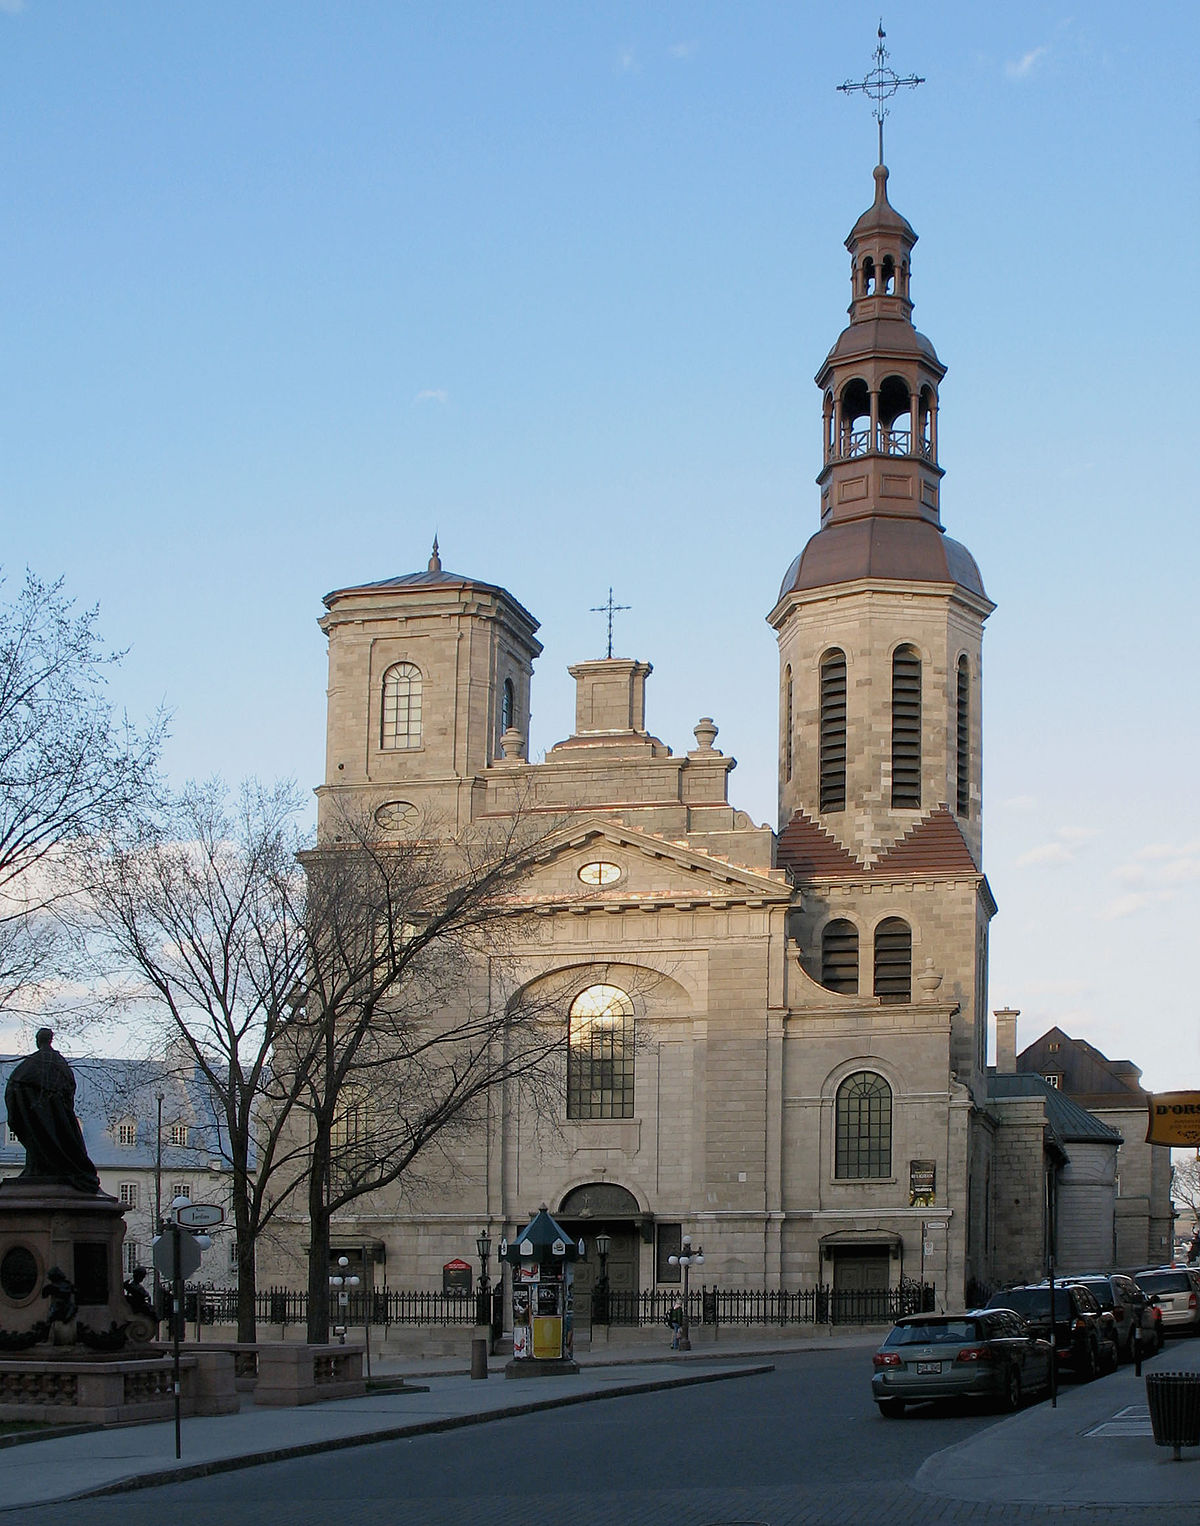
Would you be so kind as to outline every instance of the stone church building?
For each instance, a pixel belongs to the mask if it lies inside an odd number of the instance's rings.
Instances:
[[[443,569],[436,548],[427,570],[331,592],[322,623],[329,645],[328,752],[321,811],[347,800],[401,840],[437,821],[448,834],[534,803],[555,822],[553,847],[529,882],[530,905],[557,900],[519,954],[528,986],[554,982],[569,1043],[558,1116],[537,1129],[515,1086],[492,1102],[488,1126],[419,1200],[367,1205],[338,1222],[334,1244],[379,1284],[434,1287],[445,1261],[471,1253],[477,1231],[511,1235],[541,1203],[589,1244],[582,1285],[595,1273],[594,1234],[609,1234],[611,1286],[646,1289],[679,1279],[668,1259],[686,1233],[705,1250],[704,1281],[731,1287],[877,1289],[925,1276],[952,1305],[994,1276],[999,1113],[989,1105],[986,1064],[988,926],[995,909],[982,864],[982,632],[992,607],[972,555],[942,527],[938,422],[943,363],[912,321],[913,228],[890,204],[880,164],[872,203],[849,232],[850,319],[820,367],[819,526],[786,572],[767,618],[779,637],[778,831],[758,826],[728,798],[730,759],[707,718],[682,756],[654,736],[647,716],[649,662],[614,657],[577,663],[575,730],[534,763],[526,755],[538,622],[506,588]]]

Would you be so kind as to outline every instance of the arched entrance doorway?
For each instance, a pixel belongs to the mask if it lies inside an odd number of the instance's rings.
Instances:
[[[564,1197],[554,1217],[573,1237],[584,1241],[585,1257],[574,1264],[575,1305],[578,1316],[587,1316],[592,1306],[592,1296],[601,1273],[601,1261],[596,1244],[596,1236],[606,1234],[609,1238],[606,1272],[615,1316],[626,1294],[630,1300],[639,1291],[639,1260],[643,1214],[633,1194],[614,1183],[596,1182],[575,1188]]]

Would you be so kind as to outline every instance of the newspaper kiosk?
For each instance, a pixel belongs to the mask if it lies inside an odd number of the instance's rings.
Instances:
[[[506,1377],[514,1378],[579,1372],[573,1356],[572,1303],[573,1264],[584,1247],[574,1244],[543,1204],[535,1218],[511,1241],[501,1241],[500,1258],[512,1267],[512,1306],[513,1358],[505,1367]]]

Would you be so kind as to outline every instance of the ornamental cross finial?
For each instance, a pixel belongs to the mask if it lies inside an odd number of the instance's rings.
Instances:
[[[613,616],[615,612],[626,611],[633,607],[616,605],[613,599],[613,591],[610,585],[606,606],[591,607],[590,612],[607,613],[607,658],[611,659],[613,655]]]
[[[884,40],[886,35],[880,19],[877,35],[878,39],[875,54],[875,67],[860,81],[847,81],[837,87],[840,92],[848,94],[860,91],[874,99],[873,114],[878,124],[879,165],[884,163],[883,144],[883,125],[889,109],[884,104],[903,87],[915,87],[925,82],[924,77],[911,76],[900,79],[887,63],[889,55]]]

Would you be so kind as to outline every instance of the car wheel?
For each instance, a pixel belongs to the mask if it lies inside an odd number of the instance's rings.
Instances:
[[[1011,1414],[1020,1408],[1022,1399],[1022,1389],[1020,1375],[1015,1367],[1009,1369],[1002,1404],[1003,1409]]]
[[[902,1418],[905,1412],[905,1400],[893,1398],[877,1401],[880,1414],[886,1418],[893,1419]]]
[[[1091,1382],[1098,1376],[1100,1364],[1098,1354],[1095,1345],[1088,1343],[1079,1361],[1077,1369],[1079,1381],[1084,1382]]]

